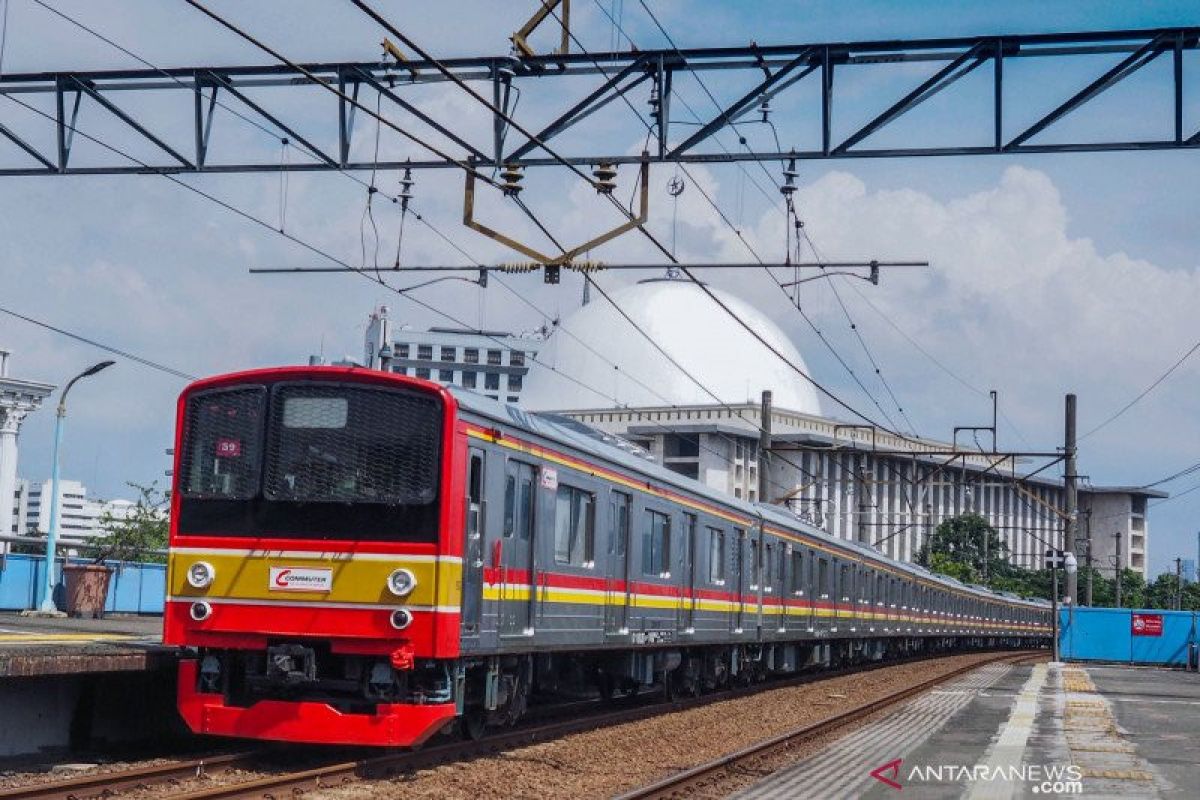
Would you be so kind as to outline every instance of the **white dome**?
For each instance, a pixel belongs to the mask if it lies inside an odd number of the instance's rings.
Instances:
[[[532,410],[575,410],[613,407],[614,401],[628,406],[712,405],[718,402],[660,353],[602,295],[563,320],[538,353],[538,363],[532,364],[522,395],[522,405]],[[762,390],[771,389],[774,406],[816,415],[821,414],[817,391],[690,280],[657,279],[643,282],[609,293],[615,303],[677,362],[724,403],[758,402]],[[749,303],[710,286],[712,293],[791,363],[808,373],[802,357],[783,331]]]

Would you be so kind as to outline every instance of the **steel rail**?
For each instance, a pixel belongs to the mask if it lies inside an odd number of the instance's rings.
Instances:
[[[617,796],[616,800],[655,800],[687,796],[698,784],[715,779],[739,764],[771,755],[779,751],[830,732],[895,705],[948,681],[986,665],[1007,662],[1016,663],[1046,655],[1041,651],[1015,654],[1007,653],[991,659],[967,665],[890,694],[884,697],[861,704],[847,711],[764,740],[721,757],[669,776],[661,780]]]
[[[94,796],[106,796],[122,790],[134,789],[203,776],[213,775],[245,766],[262,757],[264,751],[253,751],[195,758],[173,763],[140,767],[119,771],[97,772],[61,780],[0,790],[0,800],[74,800]]]

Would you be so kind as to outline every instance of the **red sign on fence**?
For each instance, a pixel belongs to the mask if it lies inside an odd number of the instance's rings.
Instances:
[[[1160,614],[1142,614],[1132,613],[1131,631],[1133,636],[1161,636],[1163,633],[1163,616]]]

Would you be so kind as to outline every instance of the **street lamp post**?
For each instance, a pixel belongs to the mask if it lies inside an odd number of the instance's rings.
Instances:
[[[96,364],[71,379],[66,385],[60,397],[57,409],[52,455],[51,478],[51,508],[46,550],[46,564],[42,598],[38,611],[44,614],[58,614],[53,598],[54,578],[54,567],[60,520],[60,468],[59,457],[64,419],[66,415],[66,397],[72,386],[81,379],[91,376],[116,363],[108,360]]]

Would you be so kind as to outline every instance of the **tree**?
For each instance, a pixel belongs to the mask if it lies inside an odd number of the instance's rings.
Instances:
[[[170,501],[170,490],[160,490],[155,482],[147,486],[134,483],[127,484],[138,491],[139,497],[127,516],[117,517],[107,510],[101,517],[100,526],[107,532],[99,541],[100,550],[95,562],[110,559],[129,561],[143,561],[164,562],[166,557],[151,551],[165,549],[168,539],[168,512]]]
[[[1012,568],[1008,561],[1008,547],[1002,540],[998,532],[981,515],[971,513],[945,519],[923,544],[916,557],[917,563],[944,574],[953,574],[944,570],[953,563],[955,571],[966,566],[973,576],[970,580],[979,581],[985,576],[990,579],[1008,574]],[[934,567],[934,554],[944,556],[937,563],[943,568]]]

